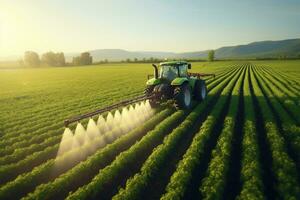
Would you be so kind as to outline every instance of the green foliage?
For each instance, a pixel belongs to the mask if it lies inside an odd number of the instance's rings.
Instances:
[[[292,199],[296,197],[300,196],[300,187],[297,180],[298,175],[297,170],[295,164],[287,153],[286,146],[284,139],[281,135],[275,121],[274,116],[264,97],[263,93],[261,90],[255,77],[255,72],[252,70],[250,74],[252,80],[252,84],[254,91],[255,96],[260,97],[257,98],[260,108],[262,112],[262,116],[264,120],[264,126],[269,147],[273,158],[272,165],[272,169],[277,181],[278,181],[277,190],[278,193],[282,199]]]
[[[89,52],[85,52],[81,53],[81,55],[76,57],[73,57],[73,65],[91,65],[93,63],[93,59]]]
[[[179,163],[176,170],[172,176],[168,185],[166,189],[166,192],[162,198],[162,200],[173,199],[182,199],[184,196],[188,186],[188,184],[192,177],[195,170],[200,163],[200,159],[204,152],[205,147],[208,141],[211,136],[213,127],[215,126],[222,111],[225,105],[233,87],[241,72],[239,71],[232,75],[227,77],[227,81],[224,81],[216,87],[210,92],[213,94],[218,94],[222,91],[221,96],[211,113],[202,125],[199,131],[193,139],[192,143]],[[223,91],[221,90],[225,87]],[[211,98],[214,96],[210,96]]]
[[[50,66],[63,66],[67,63],[65,63],[65,58],[64,53],[60,52],[62,53],[46,52],[48,53],[44,53],[41,58],[41,62]]]
[[[242,107],[244,114],[243,131],[241,144],[240,177],[233,177],[235,181],[240,181],[241,187],[236,199],[264,199],[268,196],[265,184],[265,163],[261,161],[261,149],[267,149],[271,167],[268,172],[274,176],[273,188],[280,199],[296,199],[299,195],[299,167],[300,101],[299,61],[256,61],[246,63],[233,61],[223,62],[203,62],[193,63],[193,71],[198,72],[216,73],[216,78],[207,78],[208,98],[187,115],[187,112],[179,111],[174,113],[170,108],[158,112],[148,121],[122,137],[117,136],[107,145],[90,154],[86,159],[73,161],[59,170],[54,170],[56,156],[63,128],[62,122],[65,118],[79,113],[83,113],[141,94],[145,86],[145,77],[153,71],[149,64],[126,63],[112,64],[103,63],[99,66],[32,69],[20,69],[0,70],[0,110],[1,114],[0,135],[0,199],[59,199],[68,198],[81,199],[98,198],[115,195],[114,199],[142,199],[150,187],[150,191],[161,185],[157,181],[164,177],[163,184],[168,184],[166,188],[159,188],[165,192],[161,199],[182,199],[192,187],[196,188],[203,199],[218,199],[223,197],[228,181],[228,172],[231,166],[230,157],[234,153],[232,143],[236,138],[233,130],[239,117],[238,112]],[[88,144],[67,152],[57,158],[58,163],[72,157],[76,157],[88,149]],[[203,166],[209,166],[203,172],[204,178],[198,181],[200,185],[191,186],[191,181],[196,171]],[[164,176],[158,177],[170,160],[181,161],[171,164],[177,167]],[[192,139],[190,131],[199,117],[204,121]],[[261,122],[263,130],[257,130],[256,109],[262,111]],[[243,94],[244,107],[239,106],[239,98],[242,80],[244,81]],[[264,134],[267,146],[262,148],[259,134]],[[190,146],[181,147],[189,133]],[[30,60],[37,60],[38,54],[28,53]],[[42,57],[42,61],[53,56],[51,52]],[[180,145],[183,154],[182,159],[177,152]],[[216,141],[216,145],[208,148],[212,141]],[[210,159],[202,159],[204,155],[211,155]],[[96,144],[100,138],[96,138],[91,144]],[[213,132],[217,126],[221,126],[219,131]]]
[[[171,110],[164,110],[156,115],[142,126],[137,128],[126,135],[117,140],[113,143],[98,151],[92,156],[88,158],[85,162],[82,162],[52,182],[38,186],[34,192],[28,195],[27,199],[51,199],[55,198],[58,194],[61,196],[66,196],[75,183],[79,181],[85,176],[92,171],[96,173],[99,169],[104,167],[108,160],[112,160],[118,153],[127,148],[131,145],[141,137],[142,137],[142,133],[146,132],[154,128],[156,124],[171,114]]]
[[[24,64],[27,66],[34,66],[36,67],[40,65],[40,60],[39,56],[36,52],[32,51],[26,51],[24,54]]]
[[[238,112],[237,112],[239,101],[239,94],[241,86],[243,81],[245,69],[243,73],[240,77],[234,87],[232,93],[231,101],[229,107],[229,111],[223,123],[223,129],[218,139],[217,147],[212,151],[212,159],[209,165],[208,169],[206,173],[206,177],[202,181],[202,183],[199,188],[202,195],[203,199],[221,199],[224,195],[224,191],[226,184],[226,180],[229,167],[230,156],[232,152],[232,144],[234,128],[235,124],[235,120],[238,116],[237,117]]]
[[[90,183],[80,188],[74,193],[70,194],[67,199],[83,199],[94,198],[98,195],[105,192],[104,188],[105,184],[109,183],[111,181],[111,177],[118,177],[123,170],[127,167],[136,163],[138,158],[143,154],[146,149],[152,146],[157,141],[162,140],[165,134],[169,132],[171,128],[181,120],[182,120],[185,114],[183,111],[178,111],[173,114],[168,118],[163,121],[139,141],[132,146],[131,146],[129,150],[125,151],[118,156],[116,158],[111,164],[99,172]]]
[[[208,53],[208,61],[210,62],[214,61],[215,57],[215,51],[214,50],[210,50]]]

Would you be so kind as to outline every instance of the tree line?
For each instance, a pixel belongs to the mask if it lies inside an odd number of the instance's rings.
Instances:
[[[78,65],[88,65],[93,64],[93,59],[89,52],[84,52],[79,55],[80,56],[73,57],[72,63],[67,63],[63,52],[58,52],[56,53],[51,51],[43,54],[41,56],[37,53],[33,51],[26,51],[24,54],[23,59],[20,61],[21,65],[38,67],[43,65],[50,66],[57,66]]]

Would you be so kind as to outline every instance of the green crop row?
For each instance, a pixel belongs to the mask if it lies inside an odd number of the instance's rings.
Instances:
[[[140,159],[141,155],[145,153],[149,148],[154,148],[157,142],[161,142],[166,134],[167,134],[185,117],[186,113],[183,111],[177,111],[172,115],[168,118],[163,121],[156,126],[155,129],[146,134],[140,141],[136,143],[127,150],[118,155],[115,159],[110,165],[99,171],[99,173],[86,185],[81,187],[75,192],[70,194],[66,199],[86,199],[96,197],[100,193],[105,192],[104,188],[107,183],[114,181],[111,177],[116,177],[120,176],[125,169],[136,164],[137,160]]]
[[[16,177],[18,174],[23,173],[31,169],[35,166],[41,164],[49,159],[54,157],[56,152],[58,148],[58,144],[55,145],[51,147],[48,147],[44,150],[39,152],[35,152],[35,153],[16,163],[0,167],[0,175],[1,179],[0,184],[2,183],[2,184]]]
[[[266,74],[263,74],[263,79],[264,81],[269,83],[270,87],[271,88],[274,95],[279,101],[284,108],[291,114],[298,124],[300,124],[300,117],[299,119],[300,113],[300,109],[297,101],[294,100],[297,98],[297,94],[295,93],[289,92],[288,93],[285,85],[283,85],[276,80],[275,77],[270,74],[270,76],[269,78],[264,75]]]
[[[10,134],[6,134],[2,137],[3,141],[0,142],[0,147],[3,147],[8,146],[17,142],[20,141],[28,140],[40,134],[43,134],[44,132],[48,132],[49,137],[53,136],[49,134],[50,130],[54,130],[54,134],[57,135],[61,133],[59,131],[58,133],[58,128],[61,128],[63,123],[63,118],[64,120],[65,116],[70,116],[75,111],[70,108],[70,106],[67,106],[62,109],[58,109],[56,113],[47,112],[43,115],[39,115],[39,116],[38,120],[34,120],[25,126],[21,124],[23,128],[15,127],[15,130],[5,130],[12,133]],[[88,105],[86,106],[88,107],[83,110],[87,111],[93,109],[97,106],[97,101],[96,99]],[[111,96],[107,96],[107,100],[111,98]],[[22,121],[21,119],[20,124]]]
[[[80,152],[85,151],[85,148],[88,148],[90,144],[79,148],[75,149],[64,154],[56,159],[52,159],[35,168],[30,172],[26,174],[21,175],[14,180],[8,183],[1,188],[0,189],[0,199],[2,198],[6,199],[13,198],[18,198],[33,190],[38,185],[49,180],[49,176],[53,171],[57,163],[66,161],[68,158],[73,157],[80,155]],[[93,156],[88,157],[86,161],[81,162],[81,163],[77,169],[86,164],[83,163],[88,163],[92,164],[93,159],[97,158],[97,156],[101,157],[101,154],[105,158],[118,153],[118,149],[117,146],[120,145],[120,148],[133,143],[144,133],[150,130],[159,122],[163,119],[170,114],[170,110],[166,110],[159,113],[150,119],[142,126],[132,130],[127,134],[122,136],[113,143],[108,145],[103,148],[98,150]],[[56,172],[55,177],[51,177],[52,179],[63,173],[68,169],[64,169]],[[76,161],[70,164],[74,166],[80,161]],[[97,139],[92,142],[97,144]],[[69,174],[73,172],[72,170],[68,171]],[[90,170],[89,167],[85,169]],[[76,173],[75,177],[79,175]]]
[[[276,80],[276,82],[277,82],[284,86],[287,90],[284,91],[288,94],[288,95],[293,96],[296,94],[299,98],[299,90],[300,88],[298,84],[295,84],[295,82],[293,82],[293,78],[289,77],[283,77],[279,72],[275,71],[270,71],[265,67],[261,67],[261,71],[263,72],[266,77],[272,76],[272,79]],[[277,77],[280,76],[282,77]]]
[[[217,100],[217,94],[214,99],[210,98],[198,105],[187,117],[175,130],[164,139],[163,143],[156,148],[148,158],[143,165],[140,172],[133,177],[127,180],[126,187],[125,189],[120,189],[118,194],[113,197],[113,199],[142,199],[143,196],[148,187],[151,187],[151,180],[156,177],[159,172],[166,162],[178,148],[180,141],[184,140],[187,132],[191,130],[194,125],[195,121],[199,118],[200,114],[204,113],[204,110],[212,106],[212,102]],[[220,87],[219,90],[223,90]]]
[[[267,86],[266,82],[268,81],[262,79],[262,78],[259,72],[256,72],[256,77],[259,84],[261,85],[262,91],[265,94],[274,110],[281,121],[281,127],[282,125],[284,135],[287,141],[290,145],[292,149],[295,154],[296,162],[300,162],[300,128],[295,125],[293,121],[288,114],[284,109],[280,103],[274,98],[273,94],[276,89],[272,89],[272,84],[269,83]],[[300,117],[300,112],[299,115]]]
[[[246,75],[244,81],[243,93],[244,97],[244,106],[245,104],[244,111],[245,121],[243,125],[242,153],[241,168],[241,190],[238,199],[264,199],[264,188],[262,178],[262,173],[260,161],[260,152],[259,150],[257,132],[255,124],[256,123],[254,111],[254,106],[250,89],[249,76],[249,70],[247,70]]]
[[[22,134],[15,138],[3,141],[0,145],[3,146],[7,146],[6,148],[2,148],[2,150],[0,150],[0,155],[5,155],[14,151],[14,149],[25,147],[29,145],[34,143],[38,143],[49,137],[58,136],[56,135],[61,134],[61,130],[56,130],[60,127],[61,127],[61,123],[62,122],[50,125],[43,128],[35,127],[31,128],[34,130],[39,130],[34,132],[30,134]],[[218,79],[222,80],[222,76],[220,76],[211,82],[217,81]],[[225,74],[224,72],[224,76],[232,72],[228,70],[227,69]],[[66,110],[60,110],[60,112],[65,114]],[[17,143],[15,139],[18,139],[19,143]],[[47,132],[46,135],[42,132]],[[36,134],[41,134],[42,133],[44,134],[40,135]],[[55,130],[51,132],[50,130]],[[210,87],[210,84],[207,86]],[[46,119],[50,121],[52,120]],[[53,116],[57,117],[56,115]],[[14,145],[9,145],[12,144]]]
[[[88,185],[86,186],[81,189],[80,189],[75,193],[74,194],[74,195],[77,199],[77,196],[75,196],[79,194],[81,190],[87,190],[86,188],[90,188],[88,190],[91,191],[89,190],[94,191],[93,188],[93,184],[92,186]],[[94,178],[100,182],[94,183],[95,184],[100,184],[101,185],[105,183],[101,183],[102,178],[100,178],[105,176],[106,175],[101,175],[101,173],[100,173],[98,178]],[[102,193],[98,191],[97,191],[97,193]],[[158,148],[157,148],[155,149],[160,149]],[[163,156],[162,154],[161,156]],[[116,171],[115,173],[117,173]]]
[[[212,153],[212,160],[210,161],[208,169],[205,177],[202,181],[200,188],[201,196],[205,199],[221,199],[224,194],[225,184],[226,186],[226,180],[229,168],[229,163],[232,150],[232,142],[234,133],[234,129],[238,112],[239,99],[240,93],[244,78],[245,70],[237,82],[233,89],[228,112],[227,116],[225,118],[223,125],[223,129],[220,135],[216,146]]]
[[[50,146],[52,146],[60,142],[61,138],[61,136],[57,136],[55,137],[49,138],[44,141],[43,143],[39,144],[34,144],[26,148],[21,148],[17,149],[11,154],[0,158],[0,164],[1,168],[5,165],[12,164],[10,163],[15,163],[19,161],[27,156],[32,154],[35,152],[41,151]]]
[[[3,125],[8,132],[6,133],[12,134],[16,134],[13,132],[25,126],[24,125],[23,118],[28,119],[28,123],[26,123],[26,127],[35,122],[40,120],[40,117],[43,116],[42,118],[55,116],[57,114],[64,114],[59,111],[68,108],[69,112],[70,111],[78,106],[78,100],[72,98],[72,93],[65,93],[64,96],[65,102],[60,102],[59,106],[54,101],[54,104],[49,103],[39,106],[37,110],[31,106],[27,110],[22,111],[22,115],[18,115],[14,117],[7,115],[8,119],[13,118],[15,120],[7,121]],[[115,91],[105,89],[101,93],[101,97],[104,101],[100,102],[98,98],[89,98],[88,96],[84,97],[85,101],[81,105],[80,109],[85,110],[94,106],[102,106],[112,101],[112,99],[108,97],[113,97],[116,99],[121,99],[122,93]],[[123,98],[124,97],[136,96],[139,91],[140,93],[142,88],[138,89],[141,85],[132,91],[130,95],[123,94]],[[122,83],[116,84],[116,88],[122,88]],[[39,101],[39,98],[33,99]],[[89,92],[92,92],[90,87]],[[14,128],[10,131],[9,128]],[[94,92],[97,94],[98,90]],[[15,115],[12,112],[11,115]],[[20,125],[21,127],[16,126]]]
[[[300,190],[297,179],[298,176],[295,164],[288,155],[284,141],[280,134],[273,115],[255,78],[253,70],[251,70],[250,77],[251,77],[253,90],[259,104],[264,122],[264,126],[268,143],[272,156],[272,170],[276,178],[277,182],[277,191],[281,198],[286,199],[292,199],[300,195]]]
[[[243,69],[235,73],[234,77],[230,77],[230,82],[224,81],[212,90],[211,93],[213,94],[218,92],[220,88],[226,86],[224,90],[222,91],[221,96],[214,108],[212,112],[205,121],[202,125],[199,132],[195,136],[190,147],[189,147],[182,160],[180,161],[176,170],[172,176],[168,185],[167,184],[166,192],[161,199],[165,200],[168,199],[182,199],[185,194],[190,181],[197,166],[199,165],[201,156],[204,153],[206,144],[210,137],[213,127],[215,126],[222,111],[227,102],[235,83],[242,73]]]

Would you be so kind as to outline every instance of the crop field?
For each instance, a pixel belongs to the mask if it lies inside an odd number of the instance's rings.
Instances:
[[[300,199],[300,61],[225,61],[192,63],[192,72],[216,73],[216,77],[205,78],[209,94],[202,103],[194,103],[190,110],[176,110],[171,106],[165,105],[155,109],[146,101],[86,120],[65,129],[63,121],[70,116],[81,114],[142,94],[148,74],[153,74],[151,64],[105,64],[92,66],[16,69],[0,68],[0,199],[6,200],[11,199],[112,199],[116,200],[133,199],[253,199]]]

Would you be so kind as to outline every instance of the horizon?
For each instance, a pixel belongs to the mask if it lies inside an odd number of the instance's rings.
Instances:
[[[14,0],[10,1],[6,0],[0,2],[0,57],[20,56],[27,50],[35,51],[40,54],[48,51],[74,53],[99,49],[120,49],[130,51],[148,51],[171,52],[176,53],[201,51],[229,46],[244,45],[254,42],[283,40],[300,38],[300,28],[297,24],[300,20],[300,2],[293,0],[284,1],[274,0],[242,2],[231,0],[226,2],[218,1],[211,2],[207,1],[200,2],[192,1],[176,1],[171,4],[166,1],[146,1],[140,2],[135,0],[119,1],[92,1],[86,2],[80,1],[62,2],[58,1],[38,2],[31,0],[25,2]],[[256,12],[253,16],[251,12]]]

